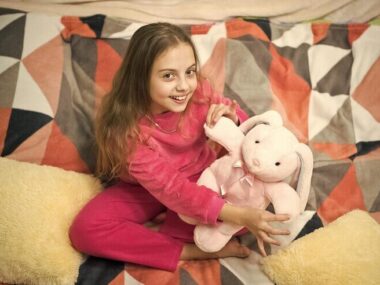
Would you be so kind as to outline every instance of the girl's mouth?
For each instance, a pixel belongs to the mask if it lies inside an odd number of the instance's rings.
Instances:
[[[169,96],[169,98],[170,98],[176,102],[177,103],[181,103],[185,102],[185,101],[187,97],[187,95],[183,95],[181,96]]]

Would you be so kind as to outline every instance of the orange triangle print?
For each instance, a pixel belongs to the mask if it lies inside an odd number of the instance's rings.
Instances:
[[[330,25],[331,24],[323,23],[315,23],[317,24],[312,24],[312,28],[311,26],[314,41],[313,39],[314,44],[318,43],[323,40],[326,36],[328,32]]]
[[[352,47],[353,42],[359,38],[369,26],[367,23],[363,23],[361,24],[348,24],[348,41]]]
[[[226,23],[227,34],[228,38],[236,38],[241,37],[247,35],[251,35],[258,39],[268,42],[269,41],[268,37],[258,25],[254,23],[245,21],[241,19],[234,19],[227,22]]]
[[[334,188],[330,194],[321,204],[318,210],[318,214],[328,223],[333,221],[344,214],[354,209],[359,209],[366,210],[364,199],[361,189],[356,179],[356,173],[354,165],[351,165],[347,172],[343,178],[338,185]]]
[[[209,79],[213,84],[213,89],[222,95],[224,89],[225,81],[225,69],[226,47],[226,39],[221,39],[217,41],[214,47],[211,55],[202,67],[201,72],[202,70],[202,76]]]
[[[79,17],[73,16],[63,16],[61,19],[61,23],[63,24],[65,28],[61,33],[63,37],[63,38],[68,40],[73,35],[79,35],[83,37],[95,38],[96,36],[95,32],[85,23],[83,23]]]
[[[124,271],[120,272],[110,283],[107,284],[110,285],[127,285],[129,284],[125,282],[125,272]]]
[[[31,75],[34,80],[43,92],[49,103],[53,111],[53,114],[56,114],[60,92],[63,67],[63,46],[61,37],[57,36],[31,53],[27,57],[23,59],[23,64]]]
[[[220,275],[221,277],[220,262],[214,258],[209,260],[189,261],[183,263],[181,267],[189,273],[196,284],[215,284],[213,285],[221,284]]]
[[[295,127],[302,136],[301,140],[305,142],[305,138],[308,138],[308,114],[311,88],[305,80],[295,72],[295,68],[292,62],[279,54],[274,45],[270,44],[269,49],[273,59],[271,63],[268,76],[274,95],[279,100],[278,104],[282,106],[285,113],[291,125]]]
[[[113,79],[115,74],[120,66],[122,59],[120,55],[108,44],[104,41],[100,40],[97,40],[97,50],[98,48],[97,57],[98,55],[95,77],[95,90],[96,94],[95,101],[95,110],[97,110],[103,96],[111,90]]]
[[[9,155],[9,159],[10,158],[17,160],[40,164],[46,152],[46,147],[48,140],[49,136],[50,136],[53,123],[49,122],[26,139],[22,144],[18,146],[16,150]]]
[[[96,84],[103,88],[105,92],[109,92],[111,88],[112,84],[113,78],[120,65],[122,60],[120,55],[108,44],[102,40],[97,40],[97,54],[98,58],[97,61],[97,65],[95,77]]]
[[[74,144],[62,133],[57,125],[53,123],[51,134],[48,143],[47,143],[45,155],[42,161],[42,164],[50,165],[62,168],[66,170],[70,170],[85,173],[89,173],[89,170],[86,164],[81,158]]]
[[[9,121],[11,115],[12,109],[8,108],[0,108],[0,153],[3,151],[5,139],[7,132]]]
[[[175,272],[171,272],[163,270],[151,268],[147,268],[142,266],[127,266],[126,269],[127,273],[135,279],[143,284],[159,284],[176,285],[180,284],[179,266]]]
[[[344,144],[324,143],[312,143],[313,148],[318,151],[326,154],[333,159],[343,159],[347,158],[356,153],[357,153],[357,150],[356,145],[352,144]]]

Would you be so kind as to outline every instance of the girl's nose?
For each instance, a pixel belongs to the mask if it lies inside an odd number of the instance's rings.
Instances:
[[[189,87],[189,85],[186,79],[184,78],[185,79],[180,79],[178,82],[177,87],[176,85],[176,90],[177,92],[181,92],[188,91]]]

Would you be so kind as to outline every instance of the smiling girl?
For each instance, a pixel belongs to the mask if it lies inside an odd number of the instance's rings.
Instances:
[[[233,102],[213,92],[207,80],[202,80],[199,74],[199,64],[195,48],[187,34],[179,27],[165,23],[154,23],[142,27],[134,33],[120,68],[115,77],[112,91],[103,99],[96,121],[96,137],[98,145],[97,169],[99,176],[116,182],[88,203],[75,219],[70,231],[70,237],[74,246],[80,251],[94,256],[135,263],[171,271],[175,270],[179,260],[216,258],[229,256],[244,257],[249,256],[250,250],[235,240],[231,241],[219,252],[211,253],[202,252],[192,241],[194,225],[185,224],[177,215],[180,214],[194,218],[205,224],[216,224],[217,220],[227,221],[244,226],[258,237],[260,250],[265,255],[263,242],[278,244],[270,235],[287,234],[284,230],[276,230],[269,225],[269,221],[285,221],[288,217],[253,208],[242,208],[227,204],[218,194],[204,186],[198,186],[196,182],[203,170],[216,159],[216,154],[207,142],[203,129],[205,123],[211,126],[222,116],[230,118],[237,124],[247,118],[246,114]],[[167,216],[157,232],[143,225],[164,211]]]

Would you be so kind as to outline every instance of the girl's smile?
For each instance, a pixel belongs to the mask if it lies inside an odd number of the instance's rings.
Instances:
[[[183,43],[179,43],[179,44],[169,49],[157,57],[153,65],[150,80],[150,96],[152,101],[151,106],[151,110],[152,114],[157,114],[169,111],[176,112],[182,112],[186,109],[187,105],[193,94],[193,93],[197,86],[196,66],[194,53],[192,48],[190,45]]]

